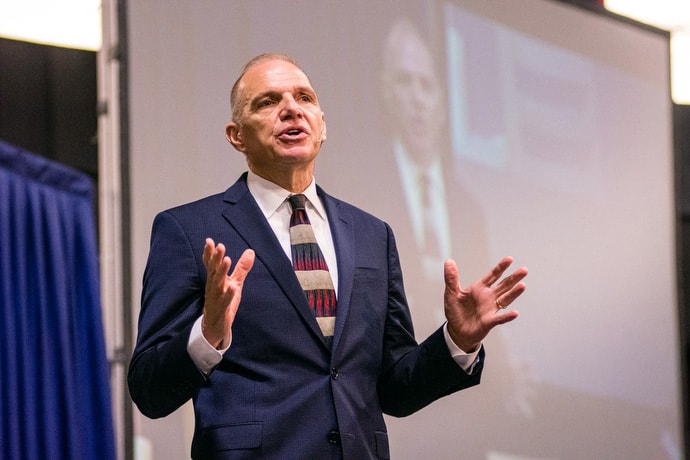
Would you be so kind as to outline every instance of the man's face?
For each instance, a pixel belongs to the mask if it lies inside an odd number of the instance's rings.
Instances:
[[[440,85],[435,72],[431,55],[425,44],[416,36],[409,35],[401,38],[391,57],[391,65],[384,85],[384,93],[389,113],[393,118],[396,130],[413,155],[430,150],[438,138],[445,116],[442,109]]]
[[[319,105],[316,94],[304,72],[289,62],[278,60],[270,60],[256,65],[248,70],[241,79],[238,94],[238,102],[241,106],[241,118],[235,122],[228,124],[226,132],[229,140],[236,149],[246,154],[250,169],[263,177],[270,178],[288,168],[312,167],[326,134],[325,117]]]

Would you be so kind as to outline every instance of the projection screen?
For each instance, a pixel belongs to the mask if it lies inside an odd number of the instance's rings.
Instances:
[[[330,193],[363,208],[390,223],[396,235],[418,341],[442,325],[442,258],[453,257],[460,267],[461,282],[471,283],[505,254],[530,269],[527,293],[513,306],[521,312],[517,321],[494,331],[486,343],[486,366],[481,385],[441,400],[405,419],[387,418],[393,459],[492,459],[680,458],[681,431],[674,220],[674,181],[667,35],[587,10],[547,0],[398,0],[392,1],[152,0],[127,2],[132,222],[133,302],[136,317],[152,219],[157,211],[227,189],[247,167],[243,157],[223,137],[229,117],[229,91],[244,62],[262,52],[284,52],[294,57],[310,75],[325,114],[329,134],[317,164],[316,181]],[[136,414],[135,432],[153,458],[188,459],[193,418],[188,406],[165,419],[152,421]],[[425,253],[409,212],[418,205],[408,171],[418,156],[434,166],[437,252]]]

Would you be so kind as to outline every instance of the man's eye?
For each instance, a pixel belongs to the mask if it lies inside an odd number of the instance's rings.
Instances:
[[[259,102],[258,107],[264,107],[268,106],[273,105],[273,101],[271,100],[264,100]]]
[[[312,102],[313,100],[311,96],[307,95],[303,95],[299,98],[304,102]]]

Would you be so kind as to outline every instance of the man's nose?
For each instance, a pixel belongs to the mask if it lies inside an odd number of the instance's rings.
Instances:
[[[302,109],[292,95],[287,94],[283,96],[281,103],[282,105],[280,114],[282,119],[288,119],[293,117],[302,116]]]

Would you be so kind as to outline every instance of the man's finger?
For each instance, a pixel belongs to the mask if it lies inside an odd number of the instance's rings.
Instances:
[[[508,256],[509,257],[505,257],[486,274],[482,279],[482,283],[487,286],[491,286],[498,280],[499,280],[505,271],[513,262],[513,258]]]
[[[231,277],[241,283],[243,283],[250,270],[252,269],[255,259],[255,253],[252,249],[248,249],[243,252],[240,258],[237,262],[233,271]]]
[[[506,306],[510,305],[514,301],[525,291],[526,287],[524,283],[520,282],[513,286],[505,293],[501,297],[501,305]]]
[[[453,259],[449,259],[444,262],[444,279],[446,288],[460,289],[458,272],[456,263]]]
[[[528,272],[527,267],[521,267],[509,275],[502,279],[496,287],[496,291],[502,292],[506,292],[527,276]]]
[[[206,265],[207,271],[210,274],[217,276],[219,275],[226,276],[230,267],[230,262],[229,258],[225,254],[225,247],[222,243],[218,243],[212,251],[208,264]]]
[[[210,238],[206,238],[203,252],[202,256],[202,260],[204,264],[204,266],[208,268],[208,266],[211,257],[215,248],[215,244],[214,240]]]
[[[520,314],[515,310],[501,310],[500,314],[495,314],[492,320],[491,329],[499,325],[515,320]]]

